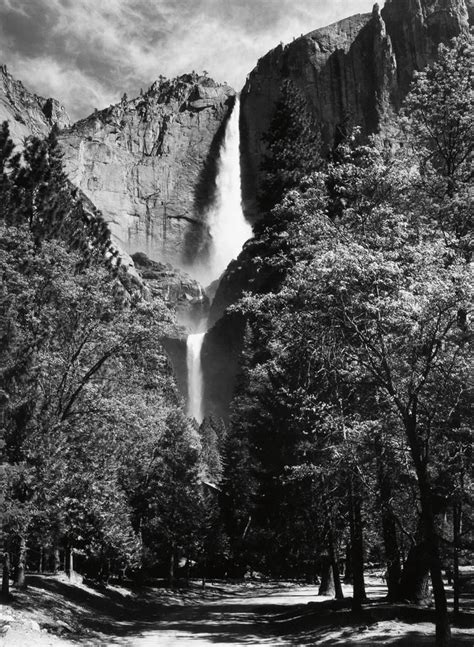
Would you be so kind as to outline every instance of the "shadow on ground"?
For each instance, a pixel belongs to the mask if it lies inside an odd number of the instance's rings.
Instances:
[[[359,647],[385,645],[404,647],[431,645],[433,640],[434,609],[402,605],[389,605],[380,598],[367,605],[361,614],[355,615],[350,612],[350,600],[298,603],[299,590],[297,585],[288,589],[288,598],[280,585],[263,584],[259,587],[230,586],[214,587],[202,590],[196,587],[189,590],[167,591],[145,587],[128,591],[77,586],[51,576],[29,575],[29,591],[18,596],[15,604],[24,609],[41,610],[52,622],[43,622],[43,627],[55,633],[63,633],[65,620],[69,638],[81,644],[123,645],[160,644],[165,637],[184,636],[188,645],[197,640],[199,644],[280,645],[326,645],[330,647],[355,645]],[[452,644],[457,647],[472,647],[472,638],[461,630]],[[472,626],[473,617],[472,613],[463,613],[457,625],[462,628]],[[273,595],[278,596],[272,604]]]

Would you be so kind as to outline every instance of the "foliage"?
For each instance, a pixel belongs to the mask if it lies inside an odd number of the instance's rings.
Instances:
[[[260,342],[246,358],[247,380],[237,392],[229,437],[238,436],[242,447],[239,457],[252,467],[255,480],[246,513],[256,519],[253,536],[270,531],[265,543],[273,547],[285,540],[281,520],[289,518],[298,535],[292,537],[298,565],[303,566],[316,542],[320,553],[332,543],[338,553],[346,539],[359,542],[358,557],[352,545],[352,559],[363,560],[361,537],[354,534],[364,514],[379,531],[369,533],[367,549],[386,556],[392,593],[396,596],[402,541],[418,542],[416,528],[421,528],[434,588],[440,642],[447,633],[446,608],[440,566],[450,539],[440,521],[440,513],[451,514],[452,502],[461,500],[468,506],[466,473],[468,422],[465,404],[469,398],[468,368],[472,360],[469,314],[472,308],[472,280],[468,234],[472,144],[472,69],[469,44],[462,40],[440,50],[439,61],[417,77],[400,120],[400,130],[393,149],[380,148],[376,139],[363,141],[357,130],[341,142],[326,167],[301,178],[257,228],[252,248],[263,265],[279,268],[277,283],[245,297],[233,308],[245,316]],[[288,565],[293,559],[290,548],[281,552]],[[265,563],[270,571],[276,569],[276,560]],[[455,474],[444,467],[456,464]],[[363,602],[363,579],[358,595]]]
[[[23,150],[15,153],[5,125],[2,132],[2,219],[0,233],[0,272],[3,278],[0,299],[0,336],[2,448],[1,472],[5,495],[1,503],[5,543],[15,554],[22,545],[32,554],[74,550],[80,567],[98,577],[141,567],[146,556],[148,563],[162,563],[161,547],[175,541],[185,550],[209,529],[202,528],[204,500],[198,475],[206,469],[219,469],[218,457],[201,457],[205,468],[200,465],[199,441],[181,412],[181,402],[161,340],[174,326],[170,311],[160,299],[149,300],[136,288],[130,291],[125,273],[112,266],[109,230],[99,215],[86,209],[63,173],[55,132],[45,141],[30,139]]]
[[[58,143],[56,126],[44,140],[34,137],[28,138],[20,151],[15,149],[9,135],[8,122],[3,122],[0,134],[0,220],[8,226],[28,226],[36,245],[40,245],[42,240],[53,238],[65,241],[69,248],[79,251],[80,264],[90,263],[92,259],[115,259],[115,264],[119,266],[118,253],[111,243],[109,230],[99,211],[89,203],[86,207],[86,200],[67,178],[62,167],[62,154]]]
[[[279,203],[286,191],[298,185],[302,178],[318,168],[321,163],[320,153],[321,147],[320,138],[315,125],[305,98],[301,92],[291,80],[287,79],[283,83],[280,90],[280,96],[275,105],[273,117],[270,123],[269,131],[263,136],[263,140],[266,145],[266,153],[263,159],[261,171],[261,183],[259,199],[260,207],[263,212],[269,211],[272,207]]]

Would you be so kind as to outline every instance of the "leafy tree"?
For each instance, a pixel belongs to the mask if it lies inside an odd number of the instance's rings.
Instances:
[[[462,252],[468,261],[472,255],[472,214],[471,203],[473,154],[474,148],[473,45],[472,35],[454,40],[450,47],[441,44],[437,60],[416,76],[410,92],[406,99],[401,121],[403,148],[400,157],[404,168],[418,169],[419,176],[413,184],[419,203],[419,213],[424,206],[426,219],[436,219],[451,247]],[[407,161],[407,153],[412,155]]]
[[[443,180],[444,189],[449,196],[453,196],[459,185],[471,180],[474,133],[473,100],[472,96],[473,82],[473,57],[471,37],[463,37],[454,41],[452,46],[440,45],[438,59],[421,72],[417,73],[409,94],[405,101],[402,114],[410,144],[415,148],[423,172],[429,172],[430,167],[435,171],[438,178]]]
[[[159,441],[159,461],[153,471],[149,472],[141,494],[148,501],[148,511],[142,520],[143,526],[142,532],[145,543],[157,549],[159,546],[169,557],[169,579],[171,586],[174,582],[176,562],[181,552],[188,558],[195,547],[199,534],[202,512],[202,501],[199,485],[199,440],[183,412],[175,411],[169,414],[163,434]]]
[[[201,471],[202,473],[201,478],[205,481],[214,485],[219,485],[222,479],[224,467],[222,454],[225,441],[226,431],[225,426],[223,421],[213,417],[205,418],[199,430],[201,448],[200,455]]]
[[[31,533],[39,535],[53,549],[60,543],[80,548],[88,556],[96,558],[99,544],[104,555],[109,551],[131,563],[136,553],[130,522],[131,512],[119,479],[124,439],[156,414],[157,398],[150,404],[147,391],[167,392],[170,376],[159,341],[171,317],[163,304],[142,301],[138,295],[128,299],[119,282],[103,267],[92,267],[77,273],[78,254],[67,250],[63,243],[43,241],[39,249],[26,227],[2,229],[0,259],[3,281],[1,330],[2,382],[4,400],[5,454],[10,485],[5,518],[9,529],[23,544]],[[149,412],[145,417],[141,411],[146,405]]]
[[[466,223],[470,174],[472,102],[472,67],[467,63],[469,50],[462,42],[440,52],[440,60],[416,80],[408,99],[403,132],[408,144],[394,152],[379,149],[373,140],[361,145],[356,134],[344,139],[325,170],[307,177],[274,208],[271,215],[258,226],[253,247],[264,268],[280,263],[277,283],[243,299],[237,309],[262,326],[267,351],[264,357],[255,350],[250,358],[247,385],[235,400],[247,403],[232,424],[245,430],[251,460],[257,460],[257,492],[263,492],[262,465],[277,479],[288,466],[294,478],[314,484],[314,475],[337,464],[325,481],[335,487],[334,492],[352,526],[351,545],[357,537],[357,519],[369,509],[359,509],[357,499],[369,484],[377,489],[371,508],[379,501],[382,513],[378,520],[386,555],[391,598],[396,598],[407,579],[413,555],[420,574],[424,563],[431,574],[437,613],[437,644],[444,645],[449,635],[446,601],[441,575],[444,540],[438,515],[447,512],[465,476],[465,402],[468,388],[467,367],[470,360],[468,317],[472,301],[472,280],[466,260],[470,259]],[[414,536],[413,548],[401,574],[399,542],[406,535]],[[273,489],[281,513],[287,505],[282,490]],[[448,477],[441,466],[453,459],[458,468]],[[352,556],[361,566],[365,555],[360,544],[357,552],[352,545]],[[354,599],[363,602],[363,581],[360,577]],[[317,520],[316,511],[300,493],[299,500]],[[399,476],[414,491],[413,499],[397,482]],[[413,508],[408,520],[399,513],[406,502]],[[326,461],[324,452],[336,451],[340,461]],[[459,546],[459,523],[456,519],[456,541]],[[271,439],[268,445],[260,444],[259,438]],[[444,453],[449,446],[451,459]]]

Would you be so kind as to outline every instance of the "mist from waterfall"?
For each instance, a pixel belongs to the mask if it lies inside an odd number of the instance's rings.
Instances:
[[[252,228],[245,219],[242,208],[241,199],[240,138],[239,120],[240,114],[240,102],[236,95],[235,103],[228,121],[223,141],[220,150],[217,168],[215,198],[206,215],[210,238],[207,257],[196,261],[188,270],[191,275],[203,285],[207,286],[220,277],[230,262],[238,256],[245,241],[252,237]],[[188,415],[199,423],[203,421],[203,394],[204,390],[201,351],[205,335],[205,331],[188,335],[186,349],[187,357]],[[200,325],[197,330],[203,330]]]
[[[187,369],[188,399],[187,412],[189,417],[193,418],[200,424],[203,419],[203,376],[201,360],[201,351],[205,333],[189,334],[186,341],[187,352]]]
[[[216,179],[216,190],[213,202],[207,210],[206,219],[209,230],[210,239],[207,258],[201,259],[194,263],[191,271],[192,275],[205,287],[220,277],[230,262],[238,256],[244,243],[252,236],[252,228],[245,218],[243,213],[241,199],[240,135],[239,125],[240,115],[240,101],[236,95],[234,106],[227,125],[223,141],[220,149]]]

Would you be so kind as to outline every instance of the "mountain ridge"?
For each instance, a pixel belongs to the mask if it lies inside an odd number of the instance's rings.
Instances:
[[[9,121],[11,137],[17,144],[30,135],[46,136],[55,123],[60,129],[70,125],[70,119],[65,107],[57,100],[53,98],[46,98],[29,91],[20,80],[15,79],[8,70],[6,65],[0,65],[0,122]]]

